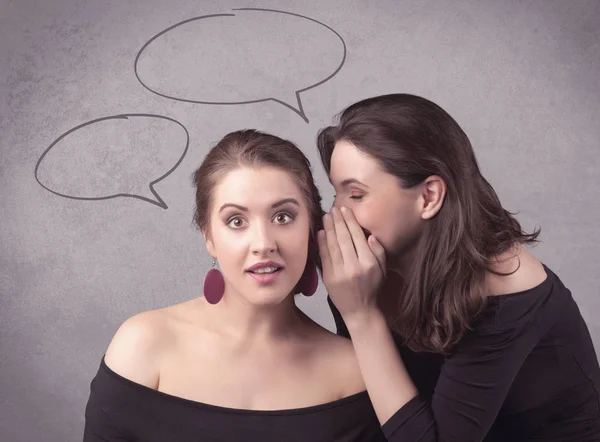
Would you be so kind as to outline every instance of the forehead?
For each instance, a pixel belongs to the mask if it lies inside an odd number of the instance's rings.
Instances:
[[[231,171],[222,177],[214,189],[213,200],[216,206],[225,203],[235,203],[249,207],[269,205],[284,198],[294,197],[302,204],[302,194],[301,190],[291,174],[278,168],[270,167],[242,167]]]
[[[330,179],[333,184],[336,185],[347,179],[352,178],[356,179],[362,182],[373,181],[381,178],[381,174],[384,173],[375,159],[360,150],[352,143],[344,140],[336,142],[331,158],[330,171]]]

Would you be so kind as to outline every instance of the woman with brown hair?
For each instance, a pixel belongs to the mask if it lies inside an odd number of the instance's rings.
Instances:
[[[203,296],[185,302],[135,315],[122,324],[110,344],[92,384],[85,415],[84,442],[142,441],[147,442],[232,442],[245,441],[368,442],[385,440],[365,388],[351,343],[321,327],[304,314],[294,303],[294,294],[314,295],[318,282],[316,233],[322,224],[321,198],[312,178],[309,161],[292,142],[253,130],[243,130],[228,134],[211,150],[193,176],[196,193],[195,225],[202,232],[208,250],[220,267],[211,269],[205,277]]]
[[[339,334],[352,339],[364,381],[385,434],[389,442],[444,441],[600,441],[600,370],[590,334],[574,300],[557,275],[524,248],[536,242],[540,230],[526,234],[512,214],[503,208],[495,192],[480,172],[469,138],[449,114],[430,100],[407,94],[393,94],[370,98],[351,105],[342,112],[337,125],[324,128],[317,137],[320,156],[336,193],[333,209],[324,218],[324,230],[318,233],[324,280]]]

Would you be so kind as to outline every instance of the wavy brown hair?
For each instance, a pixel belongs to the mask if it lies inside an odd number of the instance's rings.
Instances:
[[[316,236],[318,230],[322,229],[322,217],[324,213],[321,204],[321,196],[314,182],[310,162],[300,149],[291,141],[253,129],[246,129],[228,133],[209,151],[202,163],[192,176],[193,184],[196,188],[195,207],[193,222],[198,229],[210,233],[210,212],[212,208],[213,189],[224,176],[231,171],[244,167],[274,167],[282,170],[290,174],[296,182],[303,193],[308,209],[310,230],[307,262],[307,266],[312,263],[320,269],[320,260],[318,252]],[[298,284],[293,293],[299,293]]]
[[[329,175],[331,158],[336,142],[344,140],[352,143],[360,150],[375,159],[383,170],[397,177],[404,188],[413,188],[432,175],[442,177],[447,187],[445,199],[439,213],[427,222],[417,244],[414,260],[399,291],[396,320],[390,325],[393,331],[400,335],[408,347],[415,351],[427,351],[447,354],[464,335],[485,307],[484,284],[487,271],[502,275],[492,269],[493,258],[517,244],[534,244],[540,232],[539,228],[531,234],[524,232],[512,213],[503,208],[495,191],[481,173],[470,141],[456,121],[438,105],[424,98],[407,94],[390,94],[366,99],[349,106],[339,115],[337,124],[321,130],[317,137],[317,145],[324,168]]]

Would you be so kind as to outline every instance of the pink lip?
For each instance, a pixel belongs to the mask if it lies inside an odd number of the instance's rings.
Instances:
[[[282,265],[276,262],[272,261],[258,263],[253,265],[247,269],[247,273],[255,280],[260,284],[263,285],[271,284],[275,282],[279,276],[283,267]],[[252,271],[265,267],[273,267],[281,270],[271,274],[264,274],[252,273]]]
[[[253,265],[246,270],[249,271],[254,271],[260,268],[269,267],[274,267],[280,269],[284,267],[280,264],[276,262],[272,261],[267,261],[265,262],[261,262]]]
[[[277,279],[278,278],[281,271],[280,271],[270,274],[260,274],[248,272],[248,275],[255,279],[258,283],[262,285],[266,285],[274,283]]]

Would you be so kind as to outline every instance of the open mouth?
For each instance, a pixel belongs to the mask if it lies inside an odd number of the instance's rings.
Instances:
[[[267,263],[269,264],[256,266],[247,270],[248,275],[252,278],[259,284],[263,286],[272,284],[276,282],[279,278],[279,274],[284,268],[276,263]]]
[[[282,268],[280,267],[263,267],[253,270],[248,270],[249,273],[260,275],[267,275],[276,273],[282,270]]]

